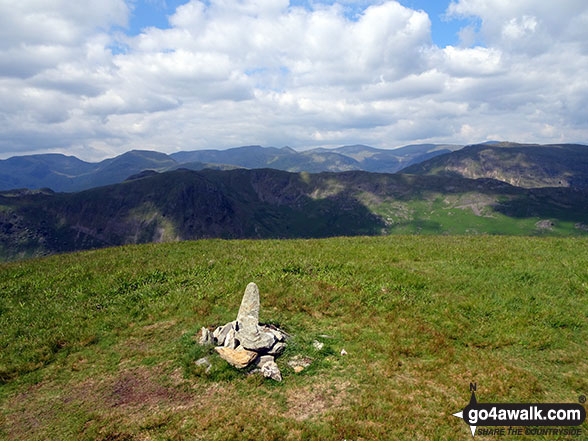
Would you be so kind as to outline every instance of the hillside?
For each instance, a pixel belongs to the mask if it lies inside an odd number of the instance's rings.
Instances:
[[[300,238],[408,233],[427,234],[479,234],[588,235],[588,194],[572,189],[522,189],[494,180],[472,180],[459,177],[378,174],[359,171],[336,173],[291,173],[270,169],[238,170],[228,171],[205,170],[201,171],[180,170],[163,173],[145,173],[122,183],[74,193],[54,193],[50,191],[0,192],[0,257],[9,260],[52,253],[135,243],[158,242],[208,238]]]
[[[477,398],[483,402],[576,402],[588,389],[588,365],[585,358],[588,335],[588,239],[493,237],[394,236],[282,241],[230,241],[214,240],[121,247],[0,265],[0,438],[4,440],[71,440],[82,441],[183,439],[264,441],[419,440],[472,440],[469,427],[451,415],[469,403],[469,383],[477,383]],[[261,290],[261,319],[279,326],[293,335],[286,352],[277,361],[284,377],[281,384],[239,372],[214,356],[209,373],[193,364],[206,350],[194,343],[200,326],[221,324],[234,319],[246,284],[255,280]],[[525,440],[584,439],[588,426],[585,422],[580,437],[534,436],[500,436],[505,441]],[[297,374],[287,363],[298,355],[311,359],[310,367]],[[315,339],[325,344],[320,351],[312,346]]]
[[[494,143],[468,146],[460,150],[433,158],[404,169],[402,173],[454,176],[458,176],[476,179],[481,178],[490,178],[500,180],[516,186],[528,188],[547,187],[567,187],[588,188],[588,146],[572,144],[544,145],[505,143]]]
[[[364,146],[349,146],[333,149],[313,149],[303,152],[298,152],[288,147],[281,148],[254,146],[246,146],[223,150],[207,150],[180,152],[169,155],[153,151],[139,150],[132,150],[116,157],[93,163],[82,161],[75,157],[58,154],[50,154],[19,156],[0,161],[0,191],[24,188],[33,189],[48,188],[60,192],[73,192],[110,184],[120,183],[128,177],[146,170],[162,172],[183,168],[194,170],[210,169],[227,170],[238,168],[271,168],[281,170],[298,172],[302,171],[311,172],[360,170],[392,173],[407,165],[459,148],[459,146],[439,146],[427,143],[427,145],[409,146],[393,150],[387,150]]]

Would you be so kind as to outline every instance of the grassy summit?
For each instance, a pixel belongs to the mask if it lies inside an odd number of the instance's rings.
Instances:
[[[134,439],[279,440],[466,440],[471,436],[464,422],[450,415],[467,405],[469,382],[477,382],[480,402],[575,402],[588,392],[586,345],[588,338],[588,240],[559,238],[431,236],[391,236],[300,240],[227,241],[219,240],[126,246],[0,265],[0,439],[130,440]],[[245,285],[254,280],[261,290],[261,321],[277,324],[295,336],[286,353],[278,361],[285,380],[280,384],[245,374],[215,361],[208,375],[192,363],[208,350],[197,346],[193,338],[201,325],[221,324],[234,319]],[[315,360],[309,368],[297,375],[287,364],[288,359],[303,354]],[[311,346],[314,338],[326,343],[320,352]],[[349,355],[338,355],[343,347]],[[528,439],[555,439],[537,436]]]

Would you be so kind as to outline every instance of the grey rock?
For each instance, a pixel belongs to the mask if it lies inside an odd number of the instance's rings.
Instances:
[[[235,350],[239,343],[237,339],[236,341],[235,335],[236,337],[236,332],[234,329],[230,329],[228,332],[223,344],[224,346]]]
[[[261,331],[258,326],[253,327],[241,328],[236,332],[236,337],[242,346],[246,349],[257,351],[264,351],[272,348],[276,340],[275,336],[271,333]]]
[[[307,367],[312,363],[312,359],[308,357],[305,357],[298,355],[294,357],[288,362],[289,366],[295,369],[298,367],[306,368]]]
[[[275,361],[274,357],[270,355],[262,355],[264,356],[259,356],[256,363],[256,367],[258,368],[262,368],[266,363],[273,362]]]
[[[285,349],[287,345],[283,342],[278,342],[268,351],[268,355],[279,355],[284,352]]]
[[[205,371],[207,374],[210,370],[212,365],[211,364],[208,358],[209,357],[203,357],[193,363],[197,366],[200,366],[205,367]]]
[[[260,302],[259,289],[255,283],[252,282],[247,285],[240,307],[237,317],[237,321],[240,329],[242,323],[244,328],[251,325],[258,325],[259,320]]]
[[[201,335],[199,341],[201,345],[213,344],[214,341],[213,336],[210,330],[204,327],[202,327],[201,331]]]
[[[214,342],[218,344],[218,338],[223,327],[221,326],[220,326],[216,328],[213,333],[214,341]]]
[[[268,327],[269,332],[273,334],[276,338],[277,341],[281,342],[285,340],[285,334],[280,331],[275,329],[269,328]]]
[[[218,334],[216,338],[216,344],[220,346],[228,346],[225,344],[227,336],[231,330],[234,330],[236,323],[235,321],[228,323],[221,327],[217,328],[219,330]]]
[[[281,383],[282,379],[281,373],[278,366],[274,361],[271,361],[266,363],[261,367],[261,371],[264,377],[272,379]]]

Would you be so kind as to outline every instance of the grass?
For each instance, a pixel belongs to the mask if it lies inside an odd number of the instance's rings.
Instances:
[[[533,236],[554,236],[558,237],[575,236],[586,236],[586,232],[576,226],[579,222],[566,219],[560,212],[547,213],[546,217],[530,216],[508,216],[495,209],[495,205],[508,200],[508,198],[498,198],[477,193],[468,192],[457,195],[445,195],[438,193],[431,193],[420,199],[405,201],[381,202],[368,204],[373,212],[386,221],[385,234],[453,234],[487,234]],[[541,221],[549,221],[553,224],[546,229],[539,226]]]
[[[470,439],[468,427],[452,415],[468,403],[470,381],[478,384],[478,400],[486,402],[577,402],[579,395],[588,395],[588,363],[585,356],[588,337],[588,260],[587,239],[489,236],[392,236],[302,240],[228,241],[218,240],[125,246],[0,265],[0,439],[130,440],[134,439],[279,440],[461,440]],[[222,324],[234,319],[245,285],[251,280],[260,286],[262,304],[261,321],[278,325],[295,336],[278,362],[285,381],[278,383],[232,369],[207,348],[194,343],[199,327]],[[314,359],[310,367],[297,375],[286,362],[299,354]],[[192,362],[208,355],[214,367],[207,373]],[[315,338],[326,344],[320,352],[311,346]],[[533,440],[555,438],[532,436]]]

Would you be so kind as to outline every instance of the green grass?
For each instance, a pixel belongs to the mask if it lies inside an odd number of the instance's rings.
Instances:
[[[386,221],[385,234],[428,234],[432,235],[443,234],[479,234],[533,236],[554,236],[558,237],[575,236],[586,236],[586,231],[576,227],[577,221],[568,220],[559,212],[546,213],[546,217],[528,216],[508,216],[496,210],[495,205],[511,200],[507,198],[498,198],[472,192],[455,195],[445,195],[437,193],[428,194],[421,199],[405,201],[398,200],[390,202],[387,201],[369,204],[371,210]],[[550,220],[554,225],[549,228],[539,228],[538,223],[543,220]]]
[[[469,428],[450,414],[463,409],[469,398],[469,382],[477,382],[479,401],[511,402],[575,402],[588,392],[588,363],[585,356],[588,337],[588,240],[581,238],[543,238],[492,236],[391,236],[302,240],[229,241],[215,240],[119,247],[0,265],[0,439],[129,440],[133,439],[280,440],[468,440]],[[235,318],[245,285],[252,280],[260,286],[262,306],[261,321],[278,325],[295,336],[279,362],[285,380],[280,384],[230,368],[208,348],[195,345],[195,335],[201,326],[222,324]],[[310,367],[298,375],[286,363],[299,354],[314,359]],[[214,367],[207,373],[195,367],[193,361],[208,354]],[[326,343],[320,352],[311,347],[314,338]],[[533,440],[555,438],[534,436]],[[339,355],[343,347],[349,355]]]

